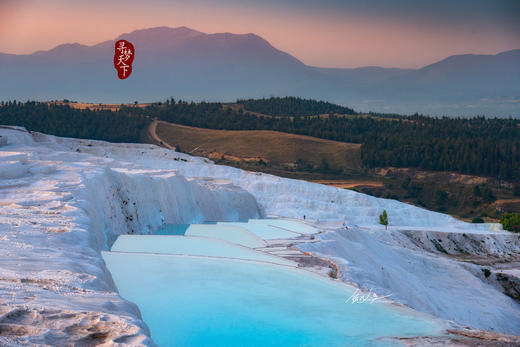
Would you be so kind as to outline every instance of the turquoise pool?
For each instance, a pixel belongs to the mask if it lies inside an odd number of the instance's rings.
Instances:
[[[206,224],[176,225],[168,224],[161,228],[155,235],[176,235],[209,237],[231,242],[251,248],[258,248],[265,247],[266,245],[265,241],[256,235],[241,227],[230,225]]]
[[[209,234],[215,235],[217,231],[223,231],[227,228],[229,230],[235,229],[236,230],[240,229],[254,235],[263,240],[288,239],[303,235],[313,234],[319,231],[307,224],[298,221],[286,219],[249,219],[251,220],[240,222],[210,222],[202,224],[166,224],[155,234],[162,235],[187,235],[191,232],[204,233],[204,236],[215,237]],[[237,236],[233,236],[235,241],[241,239]],[[246,237],[250,239],[251,235]],[[218,226],[212,228],[211,226]]]
[[[190,226],[190,224],[165,224],[154,234],[159,235],[174,235],[181,236],[185,235],[185,234],[187,230]]]
[[[255,223],[243,222],[220,222],[216,225],[221,225],[234,226],[243,228],[252,233],[265,240],[284,239],[288,239],[300,236],[299,233],[269,225],[264,225]]]
[[[406,310],[392,308],[385,304],[354,304],[345,302],[353,292],[353,288],[292,267],[218,259],[146,254],[107,253],[103,255],[121,295],[139,306],[144,320],[150,328],[153,340],[160,346],[351,346],[400,344],[382,337],[395,336],[440,335],[443,329],[441,324]]]
[[[282,265],[296,266],[296,263],[286,259],[228,242],[217,239],[194,236],[190,237],[178,236],[150,235],[120,235],[112,247],[111,252],[165,254],[228,258],[233,258],[239,260],[257,261],[274,263]]]
[[[316,233],[317,231],[315,228],[305,223],[299,221],[287,219],[251,219],[247,222],[250,224],[255,224],[265,226],[269,226],[278,228],[289,231],[307,235]]]
[[[109,252],[101,252],[121,296],[137,304],[151,331],[153,340],[160,346],[375,346],[401,345],[399,341],[390,337],[433,336],[444,334],[444,322],[386,302],[358,303],[346,302],[356,289],[343,283],[297,268],[297,263],[283,257],[254,249],[263,249],[270,240],[292,238],[317,232],[313,227],[293,220],[275,220],[269,219],[235,223],[221,223],[167,226],[157,235],[120,235]],[[295,251],[284,250],[279,255]]]

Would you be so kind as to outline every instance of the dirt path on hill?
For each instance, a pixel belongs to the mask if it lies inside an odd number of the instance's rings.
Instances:
[[[150,125],[148,129],[149,134],[152,138],[154,140],[159,144],[162,146],[172,150],[176,149],[168,144],[168,143],[164,141],[158,136],[156,132],[158,122],[159,123],[164,123],[166,122],[159,121],[155,118],[152,123]]]

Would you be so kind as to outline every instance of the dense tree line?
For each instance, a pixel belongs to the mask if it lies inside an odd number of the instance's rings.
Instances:
[[[294,97],[272,97],[268,99],[257,99],[237,100],[237,103],[243,105],[245,110],[275,116],[306,116],[332,113],[341,114],[355,114],[353,109],[334,104],[328,102],[305,99]]]
[[[147,111],[151,115],[170,122],[205,128],[235,130],[273,130],[347,142],[362,143],[361,151],[363,162],[367,167],[382,167],[386,166],[405,167],[415,167],[427,170],[447,170],[470,174],[490,176],[520,180],[520,120],[477,117],[469,119],[453,118],[435,118],[418,115],[382,118],[378,116],[337,116],[321,117],[303,116],[283,117],[258,116],[240,110],[236,112],[217,103],[192,103],[169,101],[167,105],[153,106]],[[267,104],[271,105],[271,99],[263,99]],[[261,104],[262,99],[256,102]]]
[[[503,178],[520,180],[520,121],[509,119],[488,119],[481,117],[469,119],[431,118],[414,115],[401,121],[394,122],[385,130],[366,138],[362,146],[362,154],[364,163],[369,167],[384,166],[409,167],[416,167],[427,170],[448,170],[471,174],[478,174]]]
[[[469,119],[449,118],[433,118],[419,115],[394,117],[366,116],[361,115],[317,117],[309,115],[301,116],[259,116],[240,110],[236,111],[219,103],[190,103],[171,99],[164,103],[157,103],[145,108],[132,108],[122,107],[118,112],[79,110],[64,106],[42,103],[8,103],[0,107],[0,124],[20,125],[32,130],[62,136],[97,139],[118,142],[138,142],[141,133],[146,127],[151,117],[175,123],[203,128],[237,130],[273,130],[339,141],[360,143],[363,163],[368,167],[415,167],[428,170],[447,170],[470,174],[491,176],[520,181],[520,121],[512,119],[491,119],[479,117]],[[258,105],[265,101],[268,107],[272,106],[272,99],[255,100]],[[297,107],[292,113],[301,113]]]
[[[14,102],[3,103],[0,107],[0,125],[16,125],[25,127],[28,131],[36,131],[59,136],[101,140],[116,142],[139,142],[141,132],[150,120],[141,114],[136,114],[133,109],[124,107],[115,112],[106,110],[100,111],[81,110],[72,108],[66,105],[60,105],[34,102],[20,103]]]

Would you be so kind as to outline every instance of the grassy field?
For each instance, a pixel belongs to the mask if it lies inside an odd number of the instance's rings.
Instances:
[[[299,171],[314,171],[325,174],[340,173],[344,174],[353,173],[360,173],[362,170],[359,144],[346,143],[272,131],[238,131],[216,130],[196,128],[167,123],[159,122],[156,131],[157,135],[165,142],[173,146],[178,146],[184,152],[195,155],[207,157],[220,162],[228,162],[250,166],[262,166],[276,171],[283,170],[290,172]]]

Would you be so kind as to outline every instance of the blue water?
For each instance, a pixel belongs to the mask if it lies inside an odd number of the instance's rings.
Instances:
[[[410,310],[378,302],[358,304],[345,301],[355,292],[353,287],[297,268],[295,263],[287,259],[251,249],[265,246],[263,239],[291,238],[317,231],[310,226],[293,220],[250,220],[249,222],[166,225],[155,235],[122,235],[115,241],[111,252],[101,252],[121,296],[137,304],[151,331],[153,340],[160,346],[384,346],[401,343],[388,337],[430,336],[443,334],[444,323]]]
[[[251,219],[247,222],[250,224],[257,224],[265,226],[269,226],[278,228],[294,232],[301,234],[313,234],[319,232],[315,228],[305,223],[300,222],[300,221],[284,219]]]
[[[235,227],[239,227],[247,231],[256,235],[261,238],[266,240],[277,239],[285,239],[297,237],[301,234],[312,234],[317,232],[317,230],[311,226],[301,222],[293,220],[275,219],[252,219],[248,221],[232,222],[205,222],[202,224],[166,224],[158,230],[155,234],[160,235],[185,235],[188,230],[194,226],[215,225]],[[206,232],[210,232],[214,231],[212,228],[207,228]]]
[[[155,234],[158,235],[195,236],[215,238],[251,248],[258,248],[265,247],[266,243],[259,237],[243,228],[230,225],[208,224],[202,224],[180,225],[177,228],[176,225],[165,225]]]
[[[345,302],[355,290],[351,287],[296,268],[259,263],[165,255],[117,253],[103,252],[103,256],[121,295],[139,306],[144,320],[150,328],[153,340],[160,346],[353,346],[374,345],[388,346],[391,340],[380,340],[385,336],[395,336],[440,335],[444,327],[437,322],[403,309],[392,308],[385,304],[374,303],[354,304]]]
[[[253,250],[249,248],[221,240],[204,237],[189,237],[166,235],[120,235],[111,248],[112,252],[165,254],[186,255],[209,257],[231,258],[267,262],[283,265],[295,266],[297,264],[292,261],[266,253]]]
[[[252,233],[265,240],[284,239],[289,239],[300,236],[300,234],[273,226],[254,223],[244,222],[223,222],[221,223],[217,223],[217,225],[226,225],[239,227],[243,228]]]
[[[154,234],[159,235],[176,235],[183,236],[190,225],[190,224],[165,224]]]

